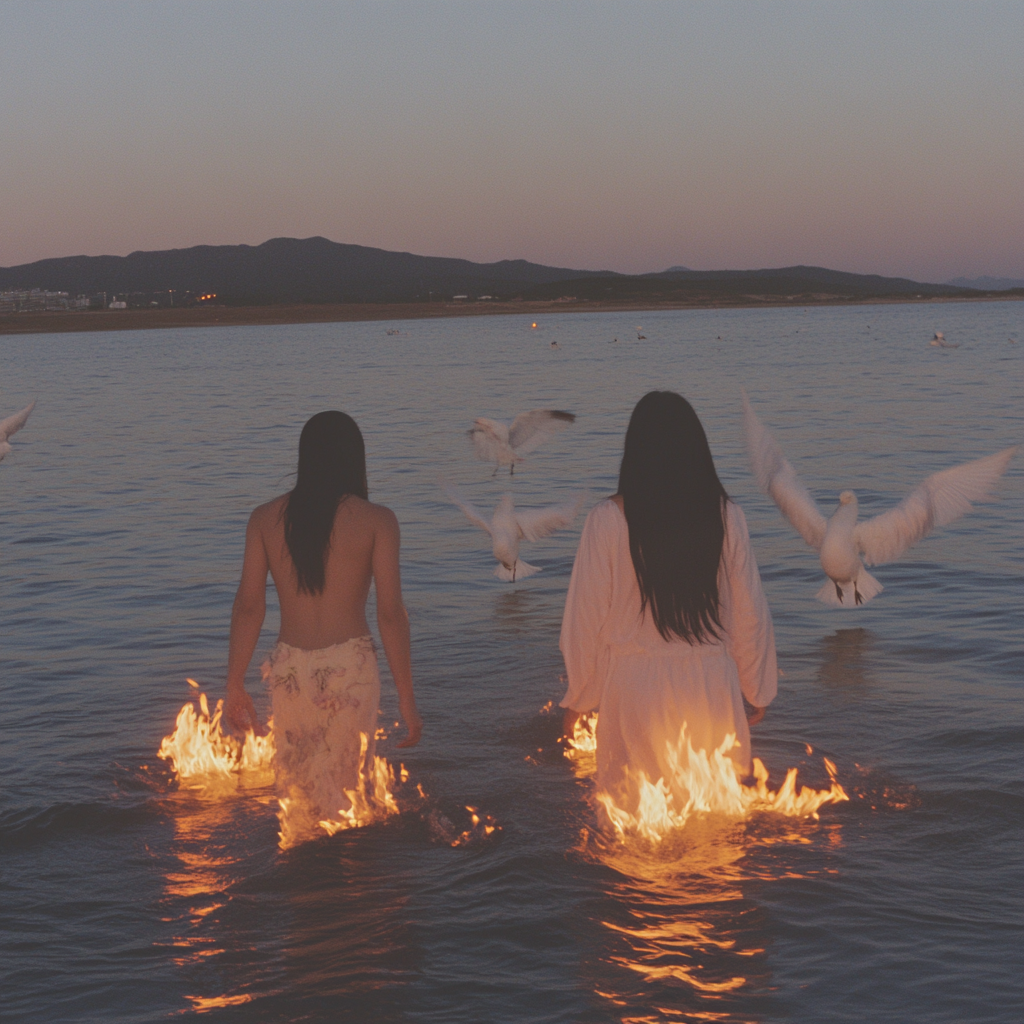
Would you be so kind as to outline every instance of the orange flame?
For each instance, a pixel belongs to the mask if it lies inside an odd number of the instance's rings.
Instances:
[[[367,774],[361,774],[358,788],[344,791],[350,802],[349,809],[338,809],[338,819],[321,820],[317,823],[330,836],[342,830],[359,827],[400,812],[392,791],[395,784],[394,770],[384,758],[375,756]],[[366,734],[360,733],[360,764],[365,762],[369,739]],[[289,801],[285,798],[280,801],[286,820]],[[283,829],[281,836],[282,848],[290,844]],[[404,766],[400,766],[400,772],[405,772]]]
[[[465,809],[470,813],[471,826],[452,841],[450,845],[454,847],[462,846],[477,838],[486,838],[501,829],[489,814],[481,814],[477,808],[467,805]]]
[[[577,776],[584,778],[592,776],[596,771],[596,734],[597,712],[580,715],[575,722],[573,735],[564,739],[564,755],[570,761]]]
[[[181,708],[172,734],[163,738],[157,757],[170,761],[179,784],[215,793],[225,787],[269,785],[273,781],[275,748],[272,718],[268,723],[268,734],[261,737],[249,730],[241,741],[222,730],[223,701],[218,701],[211,716],[206,694],[200,691],[197,705],[190,701]],[[393,793],[396,782],[394,768],[383,758],[375,756],[366,775],[361,776],[357,789],[344,791],[350,802],[349,809],[338,809],[338,818],[318,821],[328,836],[345,829],[361,826],[400,812]],[[282,797],[278,802],[281,808],[281,848],[287,848],[307,838],[289,827],[289,810],[298,810],[294,798]],[[360,763],[365,763],[369,737],[361,732]],[[403,765],[399,765],[399,779],[405,783],[409,774]],[[378,728],[375,738],[384,739],[387,732]],[[189,686],[198,689],[198,683],[188,678]],[[421,787],[416,785],[421,797],[425,797]]]
[[[162,740],[157,756],[170,762],[179,783],[193,787],[206,788],[215,783],[237,785],[244,775],[248,784],[266,784],[269,780],[265,777],[271,770],[275,750],[272,727],[266,736],[260,737],[250,730],[241,741],[222,730],[223,701],[219,700],[211,716],[206,693],[200,692],[198,714],[194,702],[185,703],[177,717],[174,732]],[[197,689],[199,685],[189,678],[188,683]]]
[[[611,795],[603,791],[595,794],[617,836],[637,835],[657,843],[671,830],[681,828],[694,813],[718,813],[736,817],[745,817],[757,811],[768,811],[794,817],[818,817],[818,809],[825,803],[837,803],[850,799],[837,780],[836,766],[826,757],[823,762],[831,780],[830,790],[797,787],[797,768],[790,768],[781,787],[773,792],[768,786],[768,772],[759,758],[753,758],[754,785],[744,784],[738,776],[735,764],[728,754],[737,744],[735,734],[728,733],[719,747],[709,754],[704,750],[694,751],[684,723],[678,744],[669,744],[667,752],[673,786],[660,777],[653,785],[644,771],[631,773],[630,781],[639,799],[635,814],[619,807]],[[596,713],[578,719],[572,737],[567,739],[565,753],[579,772],[586,759],[596,753]],[[686,792],[685,801],[680,807],[676,792]]]

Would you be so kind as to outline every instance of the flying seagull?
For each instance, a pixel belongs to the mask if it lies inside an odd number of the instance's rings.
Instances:
[[[29,405],[22,410],[0,421],[0,462],[12,450],[12,446],[8,443],[8,439],[24,427],[37,401],[33,400]]]
[[[502,496],[489,522],[480,511],[450,486],[444,485],[445,492],[471,523],[490,534],[492,541],[492,551],[498,562],[493,575],[502,581],[514,582],[537,573],[541,569],[518,559],[521,540],[536,541],[570,524],[579,512],[584,496],[578,496],[574,502],[527,510],[516,510],[510,493]]]
[[[474,420],[473,426],[468,432],[478,458],[496,464],[495,474],[499,466],[508,465],[512,475],[516,463],[523,461],[523,456],[539,447],[547,438],[575,421],[575,414],[559,410],[537,409],[518,415],[510,425],[482,417]]]
[[[858,499],[850,489],[840,492],[838,508],[827,521],[789,462],[785,459],[772,435],[758,420],[744,391],[744,424],[751,465],[760,489],[772,498],[786,517],[809,545],[819,551],[822,567],[829,579],[816,596],[821,602],[837,607],[861,606],[884,588],[863,566],[892,562],[935,528],[949,524],[967,512],[975,502],[986,498],[1018,450],[1017,446],[931,475],[910,492],[897,507],[858,524]]]

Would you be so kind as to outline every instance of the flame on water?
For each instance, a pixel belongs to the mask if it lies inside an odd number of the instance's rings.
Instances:
[[[770,788],[767,769],[755,758],[753,780],[743,780],[730,754],[735,752],[736,736],[726,736],[718,749],[694,751],[685,726],[665,758],[665,777],[654,781],[638,771],[627,780],[626,795],[598,791],[599,809],[611,826],[597,831],[583,827],[578,851],[584,858],[614,869],[616,880],[609,894],[618,910],[599,917],[608,947],[594,968],[593,991],[612,1007],[615,1019],[634,1024],[671,1020],[749,1022],[737,1000],[748,986],[767,976],[761,930],[749,922],[743,884],[748,878],[807,877],[805,859],[791,860],[784,852],[788,846],[839,842],[839,825],[813,825],[822,804],[848,800],[831,761],[823,761],[832,786],[821,790],[798,786],[796,769],[789,769],[781,786]],[[563,752],[578,777],[596,773],[596,714],[578,718],[572,735],[563,741]]]
[[[580,715],[575,724],[572,737],[566,740],[567,756],[573,759],[578,759],[587,754],[596,754],[596,733],[597,713],[593,712],[588,714]]]
[[[596,726],[598,716],[596,712],[580,715],[576,720],[572,736],[565,738],[563,751],[566,758],[570,761],[577,776],[581,778],[588,778],[596,773]]]
[[[469,829],[465,830],[451,841],[451,847],[463,846],[475,839],[486,838],[501,829],[490,815],[484,814],[474,807],[466,805],[465,810],[469,812],[471,824]]]
[[[157,756],[169,761],[179,783],[214,794],[241,784],[255,786],[273,783],[275,747],[272,718],[268,723],[268,734],[262,737],[249,730],[241,741],[222,730],[223,700],[218,701],[211,715],[207,695],[200,691],[196,702],[189,701],[180,709],[173,733],[163,739]],[[351,807],[337,810],[337,818],[319,821],[318,825],[329,835],[345,829],[361,826],[400,812],[393,792],[396,784],[395,771],[385,758],[374,756],[355,789],[344,791]],[[290,812],[300,811],[295,798],[280,798],[282,832],[278,835],[283,849],[310,837],[289,828]],[[368,735],[360,733],[360,764],[367,764]],[[410,775],[403,765],[398,766],[398,779],[404,783]],[[375,739],[386,738],[386,731],[378,728]],[[198,683],[188,678],[189,685],[198,690]],[[417,785],[420,798],[425,798],[422,787]]]
[[[823,804],[847,801],[849,797],[838,781],[835,764],[826,757],[824,763],[832,787],[821,790],[797,786],[797,768],[790,768],[781,787],[775,792],[768,787],[768,771],[759,758],[753,758],[754,785],[742,783],[729,753],[737,744],[735,734],[727,734],[720,746],[709,754],[703,749],[694,751],[684,722],[677,745],[669,744],[667,752],[672,784],[660,777],[654,784],[642,770],[630,775],[631,787],[639,799],[635,814],[621,807],[609,793],[601,790],[596,796],[617,836],[635,835],[657,843],[670,831],[682,827],[693,814],[713,812],[741,818],[757,811],[769,811],[793,817],[818,817],[818,810]],[[596,713],[578,718],[573,736],[566,739],[565,753],[578,771],[596,754]],[[685,802],[679,803],[678,792],[686,792]]]
[[[241,741],[222,730],[223,701],[219,700],[211,716],[206,693],[199,692],[198,707],[191,701],[184,705],[177,716],[174,732],[162,740],[157,756],[170,762],[179,783],[205,789],[220,782],[235,785],[244,777],[249,784],[266,784],[273,770],[274,744],[272,721],[267,735],[262,737],[249,730]],[[191,687],[199,688],[195,680],[187,679]]]
[[[350,803],[349,809],[338,809],[338,819],[321,820],[317,823],[330,836],[340,831],[361,826],[400,812],[393,794],[395,775],[393,768],[384,758],[375,755],[365,774],[361,772],[357,788],[343,790]],[[360,764],[365,763],[368,746],[367,734],[360,733]],[[282,822],[286,821],[290,801],[284,797],[280,802],[284,814]],[[281,844],[283,848],[290,844],[284,828],[281,834]],[[407,779],[408,773],[401,764],[399,773]]]
[[[207,997],[189,995],[185,997],[191,1004],[190,1009],[196,1013],[202,1013],[226,1007],[242,1005],[252,1001],[256,996],[242,993],[242,994]]]

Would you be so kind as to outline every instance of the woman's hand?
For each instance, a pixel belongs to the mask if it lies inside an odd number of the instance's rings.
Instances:
[[[570,708],[565,708],[562,723],[562,734],[564,738],[569,739],[573,738],[576,723],[581,716],[580,713]]]
[[[251,697],[243,687],[229,687],[227,691],[224,708],[223,717],[231,731],[240,735],[244,735],[250,731],[258,735],[263,735],[264,731],[260,723]]]
[[[765,716],[766,712],[766,707],[758,707],[750,704],[745,701],[744,705],[748,726],[753,726],[761,722]]]
[[[395,746],[400,749],[410,748],[417,745],[422,735],[423,723],[415,705],[405,708],[400,706],[401,716],[406,726],[407,734],[405,738]]]

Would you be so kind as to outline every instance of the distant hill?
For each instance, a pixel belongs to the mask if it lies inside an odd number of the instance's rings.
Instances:
[[[906,279],[848,273],[817,267],[796,266],[784,268],[734,271],[700,271],[674,269],[654,274],[634,276],[619,275],[612,277],[595,275],[572,282],[561,281],[537,285],[524,292],[524,298],[553,298],[569,289],[580,299],[613,301],[696,302],[776,301],[780,299],[813,301],[860,300],[902,296],[906,297],[969,296],[984,293],[947,285],[921,283]]]
[[[999,278],[988,276],[982,276],[971,279],[960,277],[946,283],[953,286],[983,290],[1007,290],[1017,288],[1024,288],[1024,279]]]
[[[951,296],[981,294],[958,286],[932,284],[804,266],[742,271],[694,271],[678,266],[656,274],[632,275],[551,267],[516,259],[483,264],[465,260],[415,255],[333,242],[321,237],[302,239],[276,238],[257,246],[206,246],[114,256],[55,258],[0,270],[0,291],[33,288],[87,295],[103,292],[130,298],[129,305],[161,304],[173,289],[179,301],[215,293],[217,302],[229,305],[262,305],[292,303],[373,303],[418,302],[464,296],[469,298],[606,300],[619,302],[772,301],[780,299],[815,301],[900,296]]]
[[[599,272],[548,267],[517,259],[482,265],[465,260],[423,256],[332,242],[320,236],[307,239],[276,238],[257,246],[197,246],[186,249],[132,253],[128,256],[64,257],[0,269],[0,290],[31,288],[66,291],[73,295],[105,292],[112,294],[175,292],[198,294],[215,293],[219,302],[242,305],[256,304],[421,301],[460,294],[508,296],[537,283],[571,280]]]

